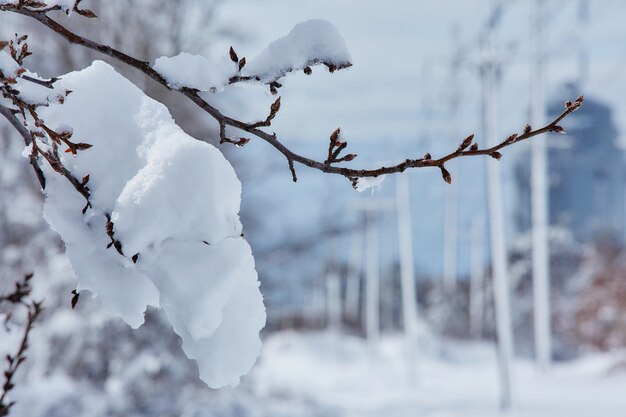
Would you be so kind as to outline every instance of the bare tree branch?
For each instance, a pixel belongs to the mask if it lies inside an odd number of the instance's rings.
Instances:
[[[14,111],[4,106],[0,105],[0,112],[9,122],[13,126],[23,139],[26,146],[31,145],[31,139],[30,134],[28,131],[18,119],[15,115]],[[34,170],[40,185],[42,189],[45,189],[46,183],[45,177],[38,163],[38,158],[36,154],[31,153],[29,160],[31,165]]]
[[[6,354],[7,367],[4,371],[4,381],[0,389],[0,417],[8,416],[11,408],[16,403],[7,401],[7,396],[14,387],[14,377],[19,368],[26,359],[26,352],[28,348],[29,335],[42,310],[41,303],[32,301],[27,302],[25,299],[31,294],[31,288],[29,282],[33,275],[28,273],[21,281],[17,282],[14,292],[4,296],[0,296],[0,302],[9,302],[15,307],[20,305],[26,307],[28,311],[27,320],[24,329],[22,337],[15,354]],[[13,309],[6,314],[5,324],[10,319]]]
[[[17,281],[15,284],[15,288],[12,292],[5,295],[0,295],[0,303],[5,302],[9,302],[13,304],[25,304],[24,299],[30,295],[32,289],[30,285],[30,281],[34,274],[26,274],[21,281]]]

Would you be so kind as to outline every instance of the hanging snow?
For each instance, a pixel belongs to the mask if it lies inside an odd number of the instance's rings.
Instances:
[[[59,83],[62,88],[74,91],[63,104],[52,104],[41,112],[42,117],[52,129],[66,124],[72,127],[75,140],[90,143],[93,147],[74,155],[62,153],[62,163],[79,179],[87,175],[93,208],[81,213],[85,201],[66,180],[44,164],[47,179],[45,217],[51,227],[60,234],[66,245],[68,257],[77,275],[79,290],[89,290],[107,310],[121,317],[132,327],[141,326],[146,305],[157,306],[164,310],[176,332],[182,337],[184,353],[197,361],[201,378],[210,387],[233,386],[248,372],[258,357],[261,346],[259,332],[265,324],[265,311],[250,246],[241,236],[242,227],[238,215],[240,205],[241,185],[231,165],[215,147],[191,138],[177,126],[164,105],[150,98],[104,62],[96,61],[87,69],[65,75]],[[106,213],[111,217],[115,239],[121,241],[124,257],[106,246],[111,241],[106,231]]]

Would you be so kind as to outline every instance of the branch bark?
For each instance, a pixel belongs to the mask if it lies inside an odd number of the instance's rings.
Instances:
[[[29,132],[19,120],[11,109],[0,105],[0,112],[16,130],[20,135],[23,139],[26,146],[30,145],[32,140]],[[37,160],[37,156],[33,153],[30,154],[29,161],[34,170],[39,183],[43,191],[45,189],[46,183],[45,177],[39,165]]]

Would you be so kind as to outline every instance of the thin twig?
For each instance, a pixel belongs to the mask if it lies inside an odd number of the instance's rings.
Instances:
[[[32,141],[30,134],[27,130],[15,115],[15,111],[9,108],[0,105],[0,114],[2,114],[17,131],[23,139],[26,146],[30,145]],[[29,160],[32,167],[35,172],[37,178],[40,185],[42,189],[45,189],[46,185],[45,177],[38,163],[37,155],[31,153]]]
[[[10,410],[15,403],[6,401],[9,393],[14,387],[14,378],[17,371],[26,359],[26,352],[28,348],[29,335],[35,323],[42,311],[41,302],[28,301],[24,300],[29,296],[31,292],[30,281],[33,275],[28,273],[22,280],[17,282],[15,290],[11,293],[4,296],[0,296],[0,302],[9,302],[15,307],[20,305],[26,307],[28,311],[27,320],[16,354],[6,354],[7,368],[3,371],[4,381],[0,389],[0,417],[8,416]],[[6,318],[6,322],[10,319],[12,311],[8,312]]]
[[[42,80],[26,75],[22,75],[21,78],[27,81],[46,87],[46,88],[53,89],[54,83],[58,81],[58,78],[52,78],[48,80]]]

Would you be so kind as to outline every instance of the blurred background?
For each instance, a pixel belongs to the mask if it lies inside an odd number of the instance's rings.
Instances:
[[[445,184],[438,170],[422,169],[386,178],[379,186],[358,194],[347,180],[297,166],[299,182],[294,184],[283,156],[258,139],[241,148],[221,146],[243,182],[242,220],[246,237],[253,247],[268,314],[262,357],[238,387],[213,391],[199,381],[195,364],[184,356],[178,338],[156,309],[146,312],[146,324],[136,331],[104,313],[96,301],[83,295],[74,311],[69,306],[75,279],[57,235],[49,230],[41,215],[42,197],[31,169],[21,155],[21,139],[0,119],[0,274],[4,287],[32,270],[35,297],[44,299],[45,315],[33,333],[29,356],[14,391],[16,416],[492,416],[510,408],[515,416],[623,416],[626,412],[626,371],[625,132],[626,54],[626,3],[617,0],[395,1],[318,0],[296,3],[286,0],[91,0],[83,3],[100,17],[94,21],[58,14],[57,19],[80,33],[148,61],[186,51],[211,57],[226,54],[230,46],[249,59],[304,19],[323,18],[337,25],[351,51],[354,67],[332,74],[317,66],[312,75],[294,74],[283,81],[281,110],[272,127],[290,149],[323,160],[329,134],[339,125],[352,153],[360,155],[351,165],[372,168],[429,153],[435,157],[455,149],[463,138],[474,132],[481,146],[522,131],[527,122],[538,128],[563,112],[563,102],[585,94],[585,105],[562,123],[569,134],[544,136],[507,148],[500,162],[485,158],[466,158],[448,163],[453,185]],[[46,77],[82,68],[103,57],[69,45],[34,21],[5,14],[0,16],[0,38],[28,33],[33,52],[28,68]],[[115,67],[153,97],[165,103],[181,127],[195,137],[217,144],[217,125],[189,103],[116,62]],[[263,86],[233,86],[207,99],[231,115],[246,120],[263,119],[274,98]],[[7,337],[0,342],[2,353],[12,348]]]

